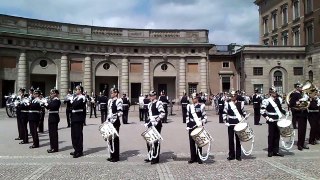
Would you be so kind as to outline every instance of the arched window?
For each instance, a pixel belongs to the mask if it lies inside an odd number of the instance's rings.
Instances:
[[[276,71],[274,72],[274,76],[273,80],[274,78],[274,83],[273,83],[276,88],[277,92],[281,94],[283,93],[283,76],[281,71]]]
[[[312,83],[313,81],[313,71],[310,70],[308,73],[309,77],[309,79]]]

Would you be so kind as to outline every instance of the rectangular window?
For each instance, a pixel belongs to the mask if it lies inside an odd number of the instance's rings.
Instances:
[[[253,67],[253,75],[258,76],[262,76],[263,74],[263,67]]]
[[[278,38],[276,36],[272,38],[272,44],[273,46],[277,46],[278,44]]]
[[[313,0],[305,0],[305,14],[307,14],[313,11]]]
[[[301,45],[300,44],[300,32],[299,28],[295,30],[294,31],[294,35],[293,33],[294,38],[293,36],[294,41],[294,45],[297,46]]]
[[[295,67],[293,68],[294,74],[295,75],[303,75],[303,67]]]
[[[131,63],[130,66],[130,72],[133,73],[139,73],[143,72],[143,68],[141,63]]]
[[[6,56],[0,56],[0,69],[5,68],[16,68],[16,57]]]
[[[268,33],[268,20],[266,17],[263,21],[264,25],[264,34]]]
[[[283,32],[282,35],[282,44],[283,46],[287,46],[288,44],[288,32],[286,31],[287,32]]]
[[[282,14],[281,12],[282,16],[282,25],[284,25],[288,23],[288,6],[286,5],[285,4],[282,8]]]
[[[293,3],[293,14],[294,12],[293,16],[293,20],[294,20],[300,17],[300,4],[299,0],[295,0]]]
[[[80,61],[70,61],[70,71],[73,72],[82,72],[83,70],[82,62]]]
[[[263,94],[263,84],[253,84],[253,89],[255,89],[253,90],[258,89],[258,92]]]
[[[197,92],[197,84],[189,84],[188,91],[189,95],[189,97],[192,93]]]
[[[229,62],[223,62],[223,68],[229,68]]]
[[[191,73],[198,73],[198,63],[188,63],[188,72]]]
[[[272,15],[272,30],[276,30],[277,28],[277,15],[278,14],[274,13]]]
[[[314,40],[314,33],[313,35],[314,30],[313,25],[309,25],[311,26],[307,26],[306,31],[306,37],[307,35],[306,42],[307,40],[306,44],[308,45],[313,44]]]

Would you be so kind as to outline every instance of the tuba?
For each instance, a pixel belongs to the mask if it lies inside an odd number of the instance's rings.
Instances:
[[[305,110],[309,108],[310,102],[308,96],[313,97],[317,94],[317,89],[312,83],[310,80],[308,80],[303,84],[302,89],[302,98],[298,101],[300,101],[300,104],[295,106],[296,107],[291,107],[292,109],[299,110]],[[289,105],[291,97],[290,98],[291,94],[296,90],[291,90],[286,97],[286,103]]]

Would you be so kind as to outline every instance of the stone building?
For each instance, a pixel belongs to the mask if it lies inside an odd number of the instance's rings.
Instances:
[[[81,83],[88,94],[101,92],[114,87],[119,88],[121,93],[126,93],[134,100],[141,94],[146,94],[153,89],[159,92],[164,90],[171,99],[177,99],[185,92],[201,91],[208,92],[208,51],[212,46],[208,39],[208,30],[198,29],[191,30],[151,29],[131,29],[100,27],[45,21],[4,15],[0,15],[0,88],[0,100],[3,104],[4,95],[15,92],[21,87],[39,87],[47,96],[50,89],[54,87],[60,90],[62,98],[70,87],[70,89]]]

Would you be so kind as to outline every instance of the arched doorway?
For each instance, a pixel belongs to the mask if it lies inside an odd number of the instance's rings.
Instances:
[[[170,98],[168,99],[175,99],[176,97],[176,80],[177,72],[173,65],[167,62],[161,62],[155,67],[154,71],[154,75],[153,86],[155,91],[160,94],[161,91],[165,91],[166,95]]]
[[[273,84],[275,87],[278,93],[282,94],[283,92],[283,75],[281,71],[275,71],[273,75]]]
[[[313,81],[313,71],[310,70],[308,73],[309,79],[312,83]]]
[[[43,94],[43,96],[49,96],[49,91],[55,87],[58,88],[57,86],[57,82],[56,75],[58,74],[56,64],[51,60],[47,58],[40,58],[36,60],[31,64],[30,77],[30,85],[35,89],[39,88]]]
[[[98,94],[101,92],[101,93],[104,91],[110,91],[111,88],[115,87],[119,88],[118,81],[119,70],[115,64],[109,61],[103,61],[98,64],[96,68],[95,79],[95,93]]]

